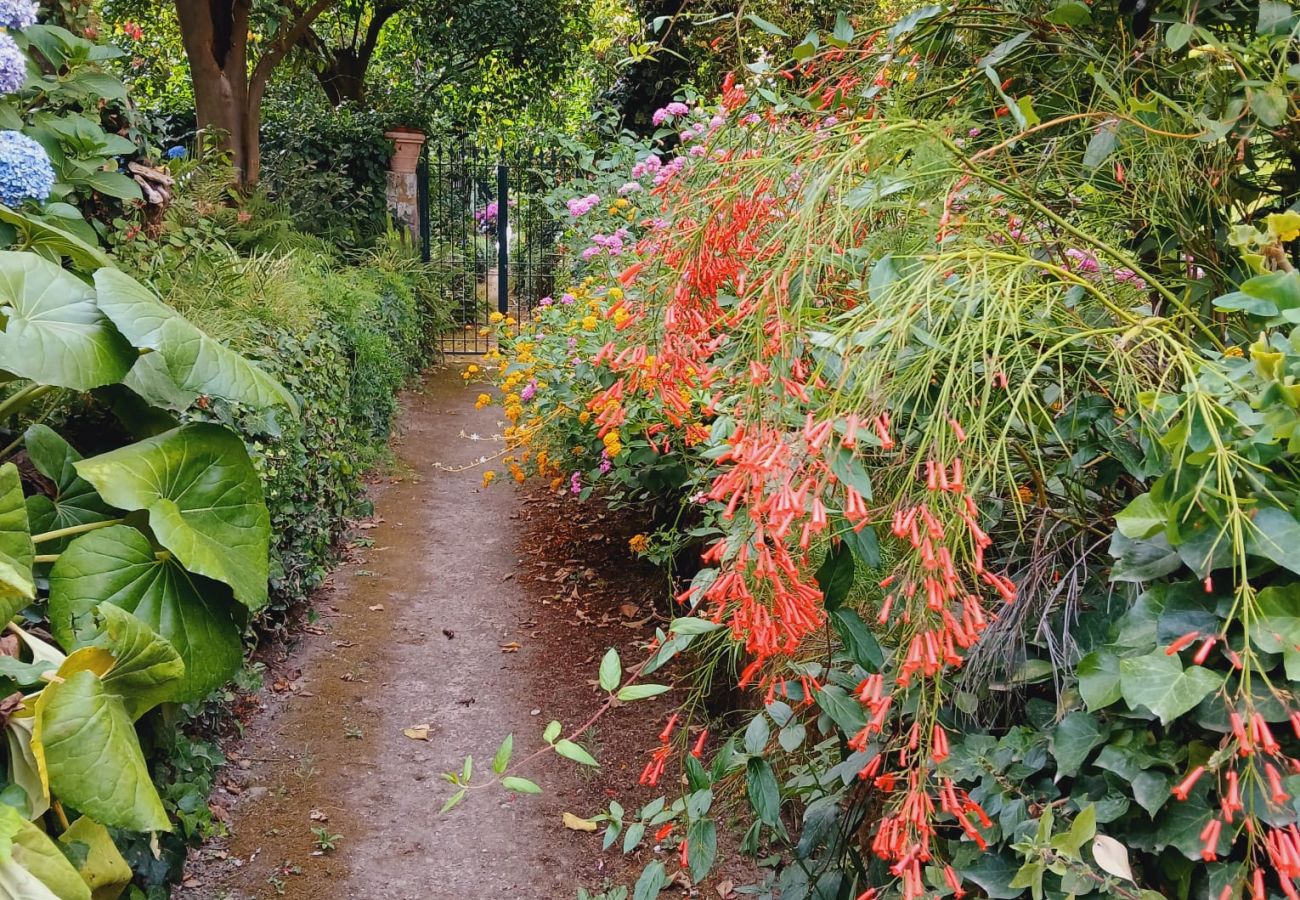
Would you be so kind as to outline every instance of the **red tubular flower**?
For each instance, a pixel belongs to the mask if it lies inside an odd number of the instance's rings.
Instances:
[[[1196,766],[1185,779],[1173,788],[1171,792],[1174,797],[1179,800],[1186,800],[1189,793],[1201,776],[1205,773],[1206,769],[1204,766]]]

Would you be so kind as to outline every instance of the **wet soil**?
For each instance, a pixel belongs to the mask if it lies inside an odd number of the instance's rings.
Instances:
[[[586,720],[602,703],[594,679],[601,654],[611,645],[636,662],[666,613],[667,585],[659,572],[627,550],[636,522],[543,489],[498,482],[485,491],[477,461],[500,451],[498,413],[473,408],[478,388],[465,386],[457,370],[433,372],[407,396],[394,446],[396,470],[371,484],[374,517],[357,525],[349,557],[313,603],[320,616],[291,645],[264,655],[266,688],[254,697],[241,737],[225,747],[229,759],[212,802],[231,834],[208,842],[193,855],[178,898],[427,900],[497,896],[548,900],[630,881],[658,848],[645,846],[630,857],[600,851],[600,835],[565,828],[562,814],[595,815],[614,797],[630,809],[659,792],[635,784],[675,694],[612,711],[582,740],[603,765],[589,770],[546,753],[515,773],[543,785],[542,796],[510,795],[496,786],[474,791],[456,810],[439,814],[452,789],[439,777],[473,755],[479,781],[504,735],[513,733],[516,761],[542,747],[541,732],[552,718],[571,726]],[[427,741],[410,738],[403,730],[427,725]]]

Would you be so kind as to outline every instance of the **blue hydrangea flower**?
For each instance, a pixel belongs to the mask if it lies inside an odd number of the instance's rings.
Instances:
[[[11,29],[21,29],[26,28],[36,23],[38,12],[38,3],[33,0],[0,0],[0,26]]]
[[[55,178],[53,167],[43,147],[32,139],[16,131],[0,131],[0,202],[12,207],[18,206],[28,199],[42,201],[49,197]]]
[[[26,79],[26,58],[12,37],[4,33],[0,33],[0,95],[14,93],[21,89]]]
[[[184,146],[176,145],[167,149],[165,154],[167,159],[171,160],[187,158],[188,153],[187,149]]]

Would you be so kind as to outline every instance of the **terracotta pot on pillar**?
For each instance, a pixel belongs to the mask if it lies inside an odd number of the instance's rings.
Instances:
[[[413,129],[395,128],[385,133],[385,137],[393,141],[395,149],[389,168],[395,173],[411,174],[416,172],[420,157],[421,148],[426,139],[425,134]]]

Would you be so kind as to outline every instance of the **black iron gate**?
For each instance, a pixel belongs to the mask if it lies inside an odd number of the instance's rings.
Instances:
[[[427,146],[420,173],[421,240],[425,260],[438,259],[448,267],[454,329],[442,338],[442,351],[455,354],[478,354],[492,349],[492,313],[512,318],[516,323],[524,321],[543,298],[552,294],[558,258],[557,243],[561,228],[546,208],[545,197],[555,186],[572,176],[568,158],[553,149],[527,146],[489,153],[464,140]]]

